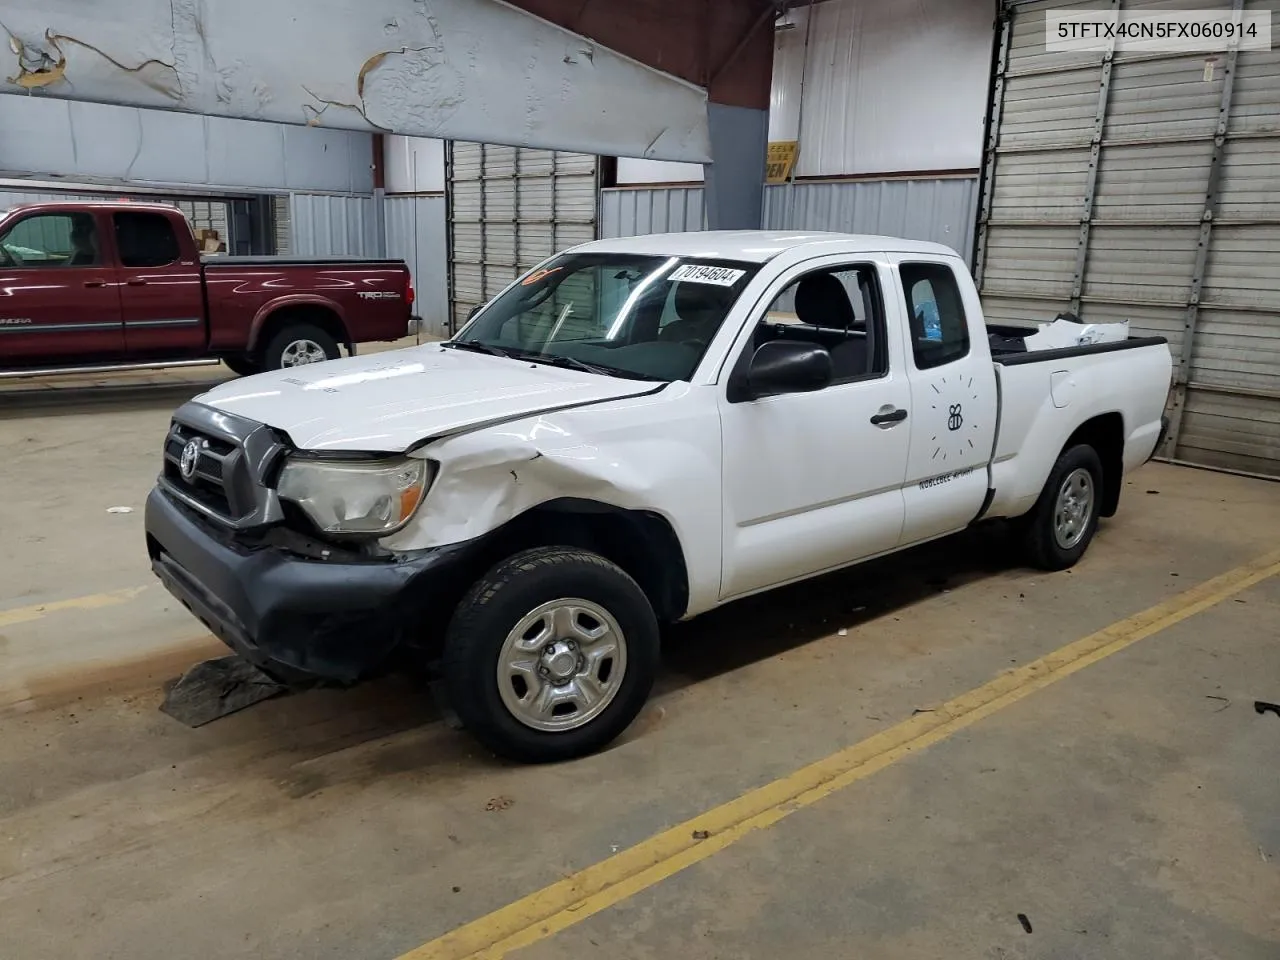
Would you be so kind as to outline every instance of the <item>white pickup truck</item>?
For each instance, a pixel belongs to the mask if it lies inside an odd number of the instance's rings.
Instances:
[[[762,232],[704,232],[597,241],[554,256],[512,283],[449,341],[252,376],[218,386],[177,410],[165,441],[163,471],[147,502],[147,540],[154,572],[228,646],[281,682],[350,684],[387,668],[405,650],[438,666],[450,701],[462,721],[489,749],[524,762],[564,759],[599,749],[623,731],[642,708],[659,664],[659,624],[690,618],[742,597],[955,533],[984,518],[1011,518],[1031,563],[1062,569],[1081,558],[1101,518],[1116,513],[1124,474],[1151,458],[1161,438],[1172,363],[1165,340],[1149,337],[1035,352],[1022,342],[1034,328],[988,328],[964,261],[944,246],[883,237]]]

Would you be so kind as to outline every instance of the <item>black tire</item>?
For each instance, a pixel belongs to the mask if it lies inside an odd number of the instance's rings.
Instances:
[[[1103,468],[1097,452],[1090,446],[1081,444],[1067,449],[1058,458],[1034,507],[1020,521],[1023,551],[1029,563],[1044,570],[1057,571],[1071,567],[1084,555],[1096,531],[1103,492]],[[1088,473],[1091,494],[1090,505],[1083,523],[1083,534],[1069,546],[1062,545],[1056,533],[1059,496],[1066,479],[1079,469]]]
[[[330,335],[316,325],[307,323],[294,323],[287,326],[271,337],[262,353],[262,370],[277,370],[283,368],[285,353],[295,344],[302,342],[309,342],[319,347],[323,352],[326,360],[338,359],[341,355],[338,344]]]
[[[242,376],[252,375],[262,371],[261,364],[255,359],[246,355],[234,355],[232,356],[225,356],[221,358],[223,364],[236,374]]]
[[[472,587],[456,609],[446,633],[442,666],[448,697],[464,726],[486,747],[504,758],[527,763],[556,762],[590,754],[610,743],[630,725],[646,702],[657,672],[659,660],[659,627],[653,610],[641,588],[623,570],[597,554],[567,547],[542,547],[521,552],[496,565]],[[574,729],[553,732],[536,729],[517,718],[504,703],[497,676],[499,656],[507,636],[523,618],[543,604],[561,598],[578,598],[598,605],[615,620],[625,640],[626,668],[612,700],[597,716]]]

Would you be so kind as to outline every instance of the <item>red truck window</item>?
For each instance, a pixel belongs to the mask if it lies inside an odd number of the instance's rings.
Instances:
[[[100,250],[93,215],[80,213],[52,213],[29,216],[19,221],[0,238],[0,266],[40,268],[96,265],[101,263]]]
[[[117,244],[122,264],[127,267],[156,267],[168,265],[178,260],[180,256],[180,248],[170,220],[162,214],[142,212],[127,212],[114,214],[114,220]]]

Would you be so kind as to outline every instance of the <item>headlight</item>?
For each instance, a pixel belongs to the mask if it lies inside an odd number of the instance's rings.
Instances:
[[[345,461],[290,458],[282,470],[277,487],[280,497],[298,505],[324,533],[388,535],[404,525],[415,512],[428,486],[430,469],[427,461],[415,458],[369,461]]]

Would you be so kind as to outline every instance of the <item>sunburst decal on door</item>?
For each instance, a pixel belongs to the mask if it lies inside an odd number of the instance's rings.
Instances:
[[[935,428],[931,441],[934,449],[930,459],[946,461],[951,455],[963,460],[976,448],[973,439],[974,432],[979,429],[979,424],[971,419],[971,412],[977,412],[979,396],[975,389],[973,376],[959,375],[949,382],[948,377],[943,377],[930,386],[934,394],[931,410],[930,423]]]

